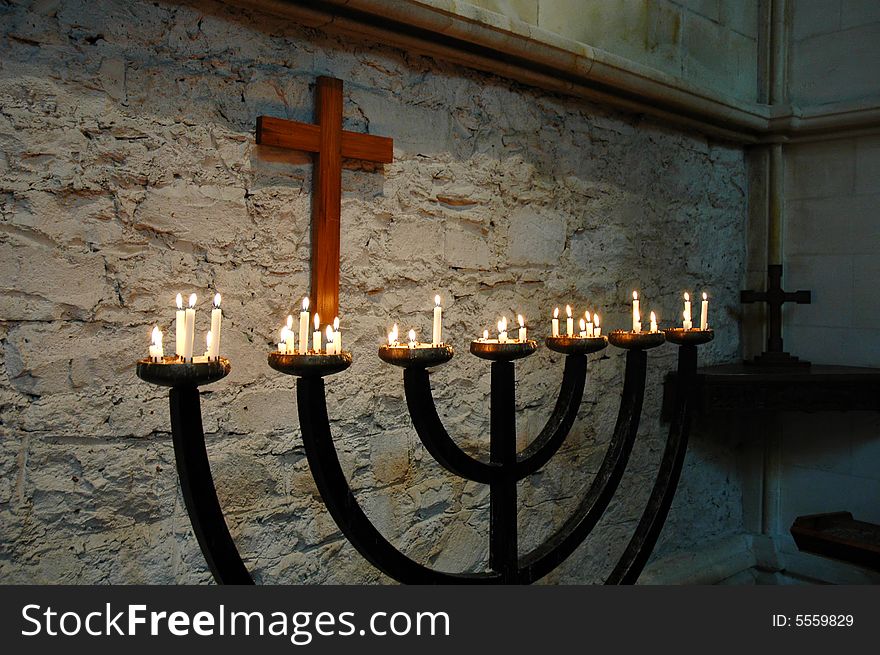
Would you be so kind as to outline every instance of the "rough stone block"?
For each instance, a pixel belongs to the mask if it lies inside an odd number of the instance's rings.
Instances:
[[[444,240],[444,258],[450,266],[455,268],[485,270],[489,268],[490,262],[490,252],[488,243],[480,228],[466,223],[450,221],[445,227]]]
[[[566,245],[566,220],[563,215],[542,211],[537,211],[527,206],[513,212],[510,216],[510,223],[508,235],[508,262],[515,265],[527,265],[531,264],[549,266],[558,264]]]

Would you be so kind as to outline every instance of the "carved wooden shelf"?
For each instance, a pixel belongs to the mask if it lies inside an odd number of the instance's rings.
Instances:
[[[880,525],[855,520],[850,512],[837,512],[797,517],[791,528],[791,533],[799,549],[803,551],[843,561],[874,570],[880,571]]]
[[[880,411],[880,369],[825,365],[773,369],[737,362],[698,369],[695,404],[697,413],[705,415],[720,412],[837,411]],[[666,377],[663,418],[668,415],[667,406],[674,388],[674,373]]]

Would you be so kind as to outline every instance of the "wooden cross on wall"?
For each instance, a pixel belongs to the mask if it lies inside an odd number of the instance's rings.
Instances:
[[[342,159],[356,159],[385,164],[393,161],[393,139],[342,130],[343,85],[340,79],[322,76],[317,78],[315,124],[311,124],[265,116],[258,117],[255,143],[315,153],[315,166],[313,181],[311,244],[312,249],[310,294],[313,309],[320,315],[323,324],[330,324],[339,313],[340,224]]]

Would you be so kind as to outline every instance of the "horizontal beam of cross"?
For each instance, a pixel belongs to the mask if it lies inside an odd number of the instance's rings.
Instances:
[[[320,152],[320,125],[311,124],[268,116],[257,117],[256,144],[279,147],[315,153]],[[341,131],[341,156],[346,159],[355,159],[381,163],[391,163],[393,159],[393,138],[345,131]]]

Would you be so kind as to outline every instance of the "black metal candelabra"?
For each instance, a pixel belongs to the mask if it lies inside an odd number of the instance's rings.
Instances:
[[[713,331],[673,329],[662,332],[612,332],[608,338],[550,337],[547,347],[566,356],[560,391],[552,413],[540,435],[522,452],[516,453],[515,360],[531,355],[537,349],[536,341],[473,341],[470,350],[474,355],[491,361],[489,461],[478,460],[463,451],[445,430],[434,403],[428,369],[451,360],[454,351],[448,344],[434,347],[383,346],[378,353],[382,360],[403,368],[404,388],[409,413],[419,438],[436,461],[453,474],[490,487],[489,569],[478,573],[449,573],[436,571],[406,556],[377,530],[358,503],[343,472],[331,434],[323,377],[348,369],[352,361],[351,354],[269,354],[269,366],[283,373],[296,376],[298,415],[307,459],[320,495],[340,530],[365,559],[389,576],[405,584],[530,584],[546,575],[564,561],[591,532],[607,508],[621,480],[638,431],[646,383],[647,351],[668,341],[679,345],[674,412],[656,481],[637,528],[605,584],[635,584],[654,547],[667,516],[679,480],[687,446],[697,362],[697,346],[713,339]],[[524,555],[518,553],[516,483],[540,469],[555,455],[569,433],[581,404],[587,376],[588,354],[604,349],[608,343],[627,350],[623,389],[615,428],[599,470],[574,514],[540,545]],[[185,364],[172,357],[160,363],[139,360],[136,374],[150,383],[170,386],[171,423],[177,468],[185,503],[196,536],[215,580],[221,584],[254,584],[230,535],[218,500],[205,447],[198,387],[225,377],[231,368],[227,360]]]

